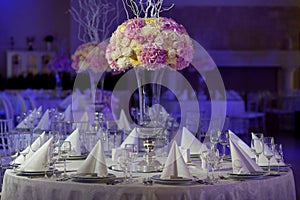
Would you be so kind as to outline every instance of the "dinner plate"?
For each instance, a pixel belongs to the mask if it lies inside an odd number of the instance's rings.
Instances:
[[[264,173],[258,173],[242,174],[238,174],[230,173],[229,176],[229,178],[236,179],[258,179],[263,177],[264,175]]]
[[[121,167],[118,165],[114,165],[107,167],[111,170],[119,172],[123,172],[123,168],[122,170]],[[161,170],[151,171],[148,172],[137,170],[135,167],[132,171],[132,173],[149,173],[158,172],[162,172],[162,168]]]
[[[180,178],[175,179],[177,178],[171,179],[162,179],[161,180],[160,175],[155,175],[150,178],[156,183],[162,184],[175,185],[183,185],[192,184],[196,182],[192,179]]]
[[[86,155],[72,155],[68,156],[67,160],[82,160],[86,159]]]
[[[98,177],[96,173],[86,173],[82,174],[75,174],[71,176],[72,180],[76,182],[89,183],[107,183],[116,177],[114,174],[108,174],[108,176],[106,177]]]
[[[43,176],[45,175],[45,171],[18,171],[16,174],[16,175],[21,176]],[[47,174],[51,174],[54,172],[52,171],[46,171]]]
[[[200,154],[190,154],[190,158],[200,158]]]

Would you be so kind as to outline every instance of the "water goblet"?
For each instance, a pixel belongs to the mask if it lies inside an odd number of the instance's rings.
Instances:
[[[60,148],[60,155],[64,162],[64,172],[63,177],[67,178],[66,170],[67,170],[66,162],[67,158],[68,157],[70,152],[71,152],[71,142],[69,141],[64,141]]]
[[[277,162],[277,171],[278,175],[280,171],[280,163],[283,159],[283,153],[282,144],[274,144],[274,157]]]
[[[222,131],[224,132],[220,132],[219,138],[219,142],[222,146],[222,152],[223,150],[222,155],[222,161],[226,155],[226,147],[229,143],[229,135],[228,131]]]
[[[263,142],[261,138],[253,138],[251,141],[251,149],[254,154],[255,154],[256,158],[256,162],[258,165],[259,159],[260,154],[264,153],[263,152]]]
[[[129,182],[136,182],[133,179],[132,173],[133,171],[134,164],[137,158],[138,153],[138,149],[136,144],[125,144],[125,148],[128,149],[129,153],[130,168],[129,173]]]
[[[218,149],[214,148],[212,148],[208,150],[207,158],[208,164],[211,168],[211,183],[216,183],[217,181],[217,180],[214,176],[214,174],[215,168],[219,161],[219,157],[220,158]]]
[[[272,171],[271,170],[270,165],[270,161],[271,159],[274,155],[274,138],[272,137],[264,137],[263,140],[263,155],[267,158],[268,162],[268,172]]]
[[[27,155],[30,151],[30,144],[29,140],[28,140],[25,138],[23,138],[23,139],[19,141],[20,147],[19,145],[20,149],[20,154],[23,155],[24,159],[25,162],[26,158]]]
[[[210,141],[213,145],[212,144],[212,148],[215,148],[217,144],[219,141],[219,137],[221,133],[221,131],[214,129],[210,131]]]
[[[118,156],[118,163],[122,170],[124,175],[124,182],[122,183],[126,184],[130,182],[128,180],[128,176],[129,160],[130,160],[129,155],[129,150],[125,148],[124,148],[122,149],[121,150],[121,154],[119,158]]]

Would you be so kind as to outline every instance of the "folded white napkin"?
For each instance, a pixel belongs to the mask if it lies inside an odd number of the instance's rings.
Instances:
[[[72,120],[72,119],[71,104],[69,104],[64,112],[64,121],[69,122],[73,121]]]
[[[138,140],[139,138],[138,133],[136,129],[135,127],[122,143],[120,147],[123,148],[125,148],[125,145],[128,144],[134,144],[138,145]]]
[[[105,157],[101,141],[99,140],[90,153],[84,162],[81,166],[77,171],[79,173],[97,173],[97,176],[102,177],[107,177],[108,174],[107,169]]]
[[[42,105],[38,107],[37,112],[42,112],[42,107],[43,109]]]
[[[51,137],[48,141],[41,146],[31,157],[27,158],[23,164],[21,165],[19,170],[22,171],[34,172],[35,171],[41,171],[41,172],[46,170],[50,167],[48,166],[49,156],[49,150],[51,143],[52,145],[53,138]]]
[[[232,163],[233,173],[238,174],[248,174],[256,172],[263,172],[263,169],[259,167],[253,159],[249,157],[247,153],[239,146],[238,141],[231,137],[229,138]]]
[[[191,175],[189,170],[180,151],[178,146],[176,142],[175,141],[173,142],[166,161],[164,167],[163,171],[160,177],[162,179],[176,179],[181,178],[192,179],[192,175]]]
[[[65,140],[65,141],[69,141],[71,144],[71,155],[76,156],[81,155],[81,144],[79,132],[78,128],[74,130]]]
[[[35,109],[29,114],[31,115],[26,116],[25,119],[24,119],[18,124],[16,128],[19,129],[24,129],[29,128],[27,124],[25,123],[28,122],[30,119],[31,117],[33,122],[34,118],[34,117],[36,113],[36,109]]]
[[[181,147],[183,147],[187,149],[190,149],[190,154],[200,154],[201,148],[202,143],[185,127],[183,127],[181,141]]]
[[[229,137],[237,142],[235,143],[238,144],[243,150],[244,151],[245,151],[250,158],[255,158],[255,154],[254,154],[249,146],[235,134],[230,130],[229,131]]]
[[[123,130],[124,129],[125,131],[129,131],[132,130],[132,126],[129,122],[123,109],[122,109],[120,113],[120,116],[118,122],[117,120],[118,128]]]
[[[47,109],[43,115],[37,126],[36,126],[34,130],[49,130],[50,128],[50,123],[49,114],[49,110]]]
[[[30,158],[34,153],[35,152],[46,142],[47,138],[46,134],[45,133],[44,131],[31,145],[32,146],[29,146],[24,150],[21,152],[28,152],[27,156],[26,154],[26,159]],[[16,164],[20,164],[24,163],[25,159],[23,155],[21,155],[17,157],[14,162]]]
[[[262,152],[259,156],[258,163],[259,166],[268,166],[268,160]],[[275,158],[273,156],[270,161],[270,165],[275,165],[277,166],[278,164]],[[258,137],[253,133],[251,133],[252,137],[252,139],[258,139]],[[280,161],[279,165],[281,166],[285,166],[285,163],[282,161]]]

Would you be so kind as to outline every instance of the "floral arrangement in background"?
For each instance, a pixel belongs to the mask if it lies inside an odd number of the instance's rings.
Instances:
[[[97,73],[106,71],[108,69],[108,65],[107,61],[105,57],[106,52],[107,44],[106,42],[96,43],[98,42],[90,42],[82,44],[78,47],[72,56],[72,67],[77,73],[90,69],[92,72]]]
[[[54,57],[50,60],[50,61],[48,65],[48,66],[51,71],[60,72],[65,72],[70,71],[70,69],[72,62],[69,56],[65,55],[59,55]]]
[[[116,30],[112,35],[110,39],[110,42],[107,48],[106,57],[111,68],[117,71],[123,71],[132,66],[135,67],[143,67],[149,70],[154,70],[163,67],[168,66],[176,70],[180,70],[188,66],[192,60],[193,56],[193,48],[192,41],[184,27],[176,22],[172,19],[161,17],[152,17],[150,18],[138,18],[130,19],[118,26]]]

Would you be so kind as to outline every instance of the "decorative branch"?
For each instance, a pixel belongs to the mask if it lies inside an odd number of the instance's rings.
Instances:
[[[164,0],[146,0],[144,4],[143,1],[144,0],[122,0],[123,6],[125,10],[127,17],[127,19],[129,19],[129,15],[126,6],[130,8],[133,14],[136,18],[140,17],[141,13],[145,14],[144,15],[144,18],[147,18],[148,16],[153,17],[159,17],[160,13],[166,11],[167,11],[174,7],[174,4],[171,4],[169,7],[165,8],[162,7],[163,1]]]
[[[119,9],[118,0],[113,4],[108,0],[76,0],[76,6],[70,7],[69,11],[74,20],[79,24],[78,31],[78,40],[85,42],[99,42],[104,40],[108,37],[109,31],[114,22],[118,21],[119,15]]]

